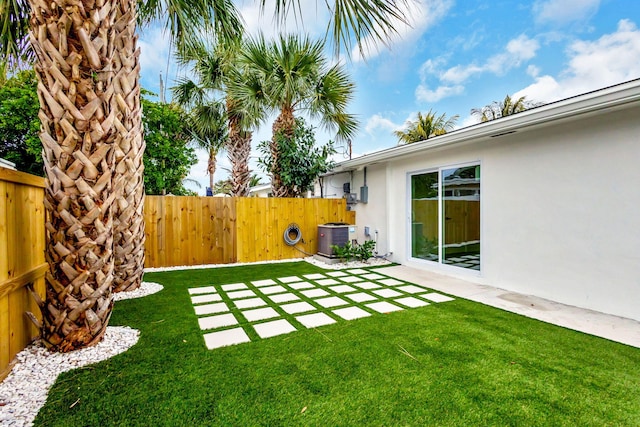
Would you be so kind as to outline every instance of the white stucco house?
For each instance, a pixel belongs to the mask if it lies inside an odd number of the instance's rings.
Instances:
[[[351,197],[359,200],[350,207],[357,212],[358,240],[376,239],[378,254],[398,263],[455,276],[504,289],[640,321],[640,79],[628,82],[538,107],[518,114],[464,128],[418,143],[393,147],[341,163],[324,177],[322,193],[327,197],[344,197],[343,185],[349,182]]]

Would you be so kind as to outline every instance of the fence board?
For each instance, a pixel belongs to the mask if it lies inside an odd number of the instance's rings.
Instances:
[[[45,293],[44,274],[47,268],[44,257],[45,236],[44,229],[44,179],[20,172],[0,168],[0,379],[4,378],[9,372],[12,360],[39,332],[24,315],[27,310],[31,312],[37,317],[41,317],[38,308],[25,286],[32,282],[37,293],[44,299]]]

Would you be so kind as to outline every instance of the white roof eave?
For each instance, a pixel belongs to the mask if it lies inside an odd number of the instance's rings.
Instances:
[[[417,143],[402,145],[379,151],[339,163],[328,175],[357,169],[365,166],[384,162],[441,147],[480,141],[509,134],[532,127],[536,127],[571,119],[579,116],[604,110],[609,110],[629,107],[640,102],[640,78],[628,82],[573,97],[534,108],[517,114],[467,127]]]

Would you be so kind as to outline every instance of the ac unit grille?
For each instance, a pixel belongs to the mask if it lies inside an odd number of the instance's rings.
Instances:
[[[341,246],[345,245],[349,240],[349,225],[318,225],[318,254],[332,258],[336,257],[332,248],[331,247],[332,245]]]

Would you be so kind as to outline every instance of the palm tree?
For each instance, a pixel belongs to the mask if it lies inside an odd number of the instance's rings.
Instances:
[[[214,175],[216,170],[217,156],[223,149],[228,142],[227,118],[225,106],[222,102],[208,98],[207,88],[200,86],[190,79],[182,79],[172,90],[176,102],[189,110],[189,124],[194,142],[200,148],[208,151],[208,158],[207,171],[209,175],[209,188],[214,189]]]
[[[249,76],[255,80],[256,89],[250,92],[243,91],[242,87],[232,87],[233,95],[247,105],[258,103],[263,104],[272,111],[277,111],[278,115],[272,126],[271,154],[273,161],[271,170],[272,190],[274,197],[284,197],[291,196],[289,189],[282,185],[280,176],[282,171],[278,161],[278,151],[277,136],[281,134],[288,138],[292,138],[295,130],[295,113],[304,112],[313,119],[319,119],[326,128],[337,130],[337,138],[346,140],[354,133],[358,125],[355,116],[345,113],[348,102],[352,99],[355,86],[342,66],[338,64],[329,67],[323,53],[324,45],[322,41],[313,42],[308,38],[301,38],[295,35],[281,36],[277,41],[267,44],[263,37],[247,42],[239,58],[246,68]]]
[[[210,26],[216,33],[234,37],[241,26],[231,0],[145,1],[138,6],[136,0],[107,0],[80,4],[66,0],[51,2],[15,0],[6,0],[0,12],[0,63],[11,63],[10,58],[17,60],[25,51],[28,28],[36,63],[43,149],[46,177],[45,206],[48,213],[46,257],[50,267],[46,275],[47,298],[41,307],[43,314],[42,337],[49,349],[67,351],[98,343],[105,332],[113,304],[111,295],[114,279],[114,251],[120,259],[129,246],[114,247],[114,235],[119,242],[126,237],[134,246],[141,238],[141,227],[129,232],[114,226],[128,221],[127,215],[140,211],[141,169],[137,161],[143,155],[144,147],[140,124],[139,55],[136,45],[135,26],[138,15],[143,21],[162,16],[178,46],[188,45],[203,28]],[[402,16],[401,8],[392,0],[376,0],[369,5],[361,0],[342,0],[334,6],[337,43],[347,40],[352,33],[358,42],[371,35],[377,37],[387,36],[395,19]],[[141,276],[141,258],[136,255],[119,264],[126,274]],[[278,0],[278,13],[283,16],[292,0]],[[133,270],[128,269],[128,262],[136,263]],[[139,252],[140,245],[132,249]]]
[[[503,101],[494,101],[490,104],[479,109],[475,108],[471,110],[471,114],[480,118],[481,122],[485,122],[493,120],[518,113],[540,105],[540,104],[532,102],[526,100],[526,95],[516,99],[511,98],[510,95],[506,95]]]
[[[445,113],[436,117],[436,113],[430,110],[424,117],[421,112],[417,112],[417,117],[415,121],[408,120],[406,124],[406,129],[393,132],[398,138],[400,143],[408,144],[425,140],[432,137],[445,134],[453,129],[459,117],[458,114],[447,119]]]
[[[188,105],[207,105],[207,103],[217,103],[224,106],[216,113],[220,118],[224,117],[227,121],[227,130],[225,147],[232,165],[231,178],[231,195],[239,197],[248,197],[250,186],[249,158],[251,150],[252,128],[256,127],[264,117],[265,110],[260,102],[245,103],[235,98],[229,87],[241,88],[245,92],[253,92],[255,98],[260,98],[261,89],[257,80],[244,72],[237,60],[237,56],[241,45],[240,38],[216,44],[215,48],[209,48],[206,43],[197,44],[179,54],[180,61],[184,64],[192,64],[197,83],[184,78],[174,90],[174,94],[180,103]],[[202,115],[196,120],[201,122],[208,119]],[[216,100],[216,96],[224,97],[224,100]]]

